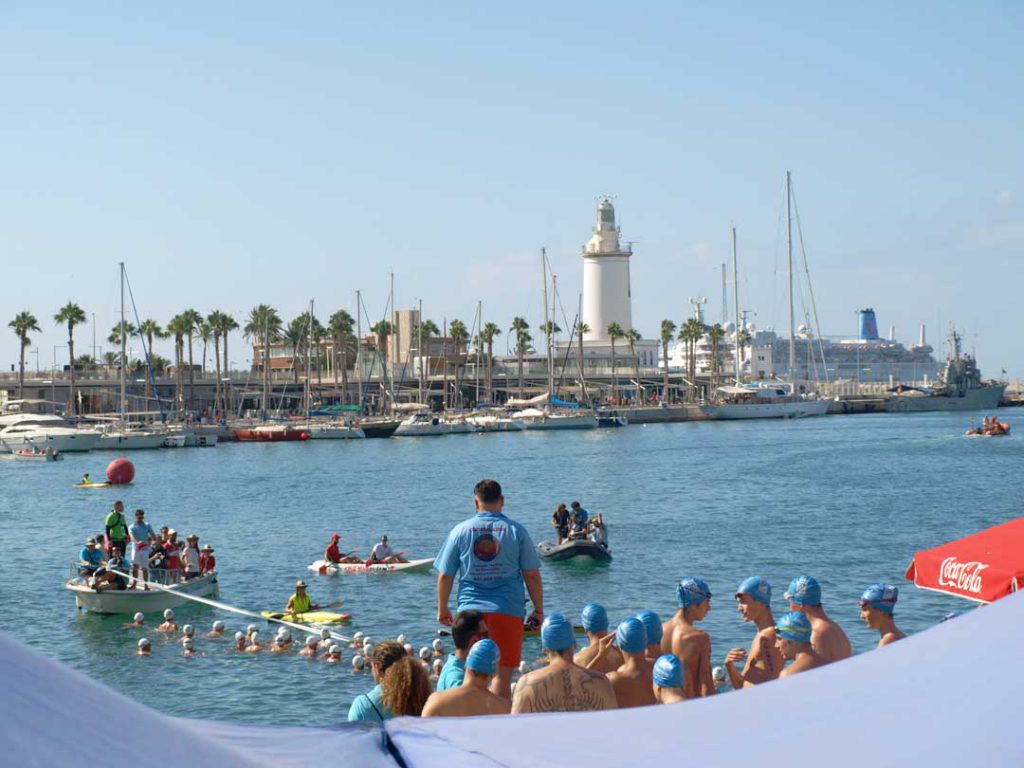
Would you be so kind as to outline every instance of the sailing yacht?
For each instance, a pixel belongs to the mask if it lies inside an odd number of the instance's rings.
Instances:
[[[733,270],[734,276],[734,304],[736,309],[735,384],[718,388],[711,402],[699,406],[700,412],[711,419],[728,420],[753,419],[800,418],[826,415],[830,401],[811,395],[803,395],[796,392],[795,381],[791,380],[788,388],[775,384],[751,384],[745,385],[740,382],[739,336],[742,331],[739,314],[736,243],[736,227],[732,231]],[[790,318],[789,369],[791,378],[795,370],[794,349],[795,322],[793,292],[794,278],[793,268],[791,203],[792,195],[790,174],[787,170],[786,177],[787,237],[789,281],[789,310]]]

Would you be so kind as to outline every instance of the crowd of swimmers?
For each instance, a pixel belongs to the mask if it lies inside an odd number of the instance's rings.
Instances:
[[[149,590],[149,583],[174,584],[196,578],[216,570],[215,550],[208,544],[200,548],[198,535],[193,533],[186,536],[184,541],[180,541],[176,530],[165,526],[156,531],[146,520],[146,512],[142,509],[135,510],[133,523],[129,523],[125,515],[123,501],[117,500],[104,522],[104,534],[88,538],[79,554],[78,573],[97,591],[131,589],[140,583],[144,590]]]

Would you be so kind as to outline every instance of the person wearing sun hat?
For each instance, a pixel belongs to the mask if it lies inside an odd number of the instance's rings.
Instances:
[[[677,586],[676,593],[677,613],[664,624],[661,645],[662,652],[676,655],[687,671],[684,687],[687,699],[710,695],[716,692],[711,666],[711,643],[709,634],[693,625],[705,618],[710,609],[711,591],[705,580],[696,577],[684,577]]]
[[[604,650],[600,660],[592,664],[600,649],[599,643],[601,639],[609,635],[609,621],[607,613],[604,607],[596,603],[590,603],[584,607],[581,616],[581,623],[586,633],[588,644],[576,654],[574,660],[576,664],[606,674],[619,668],[624,660],[618,649],[613,645]]]
[[[653,692],[658,704],[668,704],[677,703],[685,700],[683,689],[683,667],[678,658],[670,654],[664,654],[657,659],[653,668]]]
[[[776,628],[776,645],[783,658],[792,663],[779,673],[780,679],[824,665],[828,663],[812,646],[812,624],[805,614],[795,611],[786,614],[777,621]]]
[[[736,594],[737,609],[744,621],[755,623],[756,633],[748,652],[741,648],[732,648],[725,657],[724,665],[732,686],[736,689],[776,679],[784,666],[782,657],[775,645],[775,621],[770,605],[772,592],[770,583],[762,576],[751,576],[739,584]],[[742,671],[737,669],[736,663],[745,661]]]
[[[608,674],[608,679],[613,688],[618,707],[623,708],[651,705],[657,703],[652,686],[652,664],[646,657],[648,639],[644,623],[640,618],[630,617],[619,623],[613,640],[624,657],[624,663],[616,670]],[[611,638],[605,638],[599,643],[602,650],[611,645]]]
[[[877,630],[881,636],[877,647],[881,647],[906,637],[904,633],[896,627],[893,614],[898,597],[898,587],[880,582],[868,587],[862,594],[859,601],[860,607],[860,617],[870,629]]]
[[[818,654],[828,662],[838,661],[852,656],[852,649],[847,636],[841,627],[827,616],[822,605],[822,590],[817,580],[810,576],[798,576],[792,580],[784,595],[789,602],[790,611],[803,613],[809,619],[812,629],[812,644]]]
[[[510,714],[511,702],[495,695],[489,689],[489,685],[497,671],[500,658],[500,648],[490,639],[477,640],[469,650],[465,663],[465,676],[460,686],[435,692],[428,699],[422,711],[422,717],[439,716],[464,716]]]
[[[215,550],[210,544],[205,544],[200,551],[199,563],[200,567],[200,573],[205,574],[216,570],[216,559],[214,554]]]
[[[295,592],[289,599],[285,608],[285,613],[291,614],[304,613],[313,610],[319,610],[321,605],[311,602],[310,597],[306,591],[306,585],[305,581],[300,579],[295,584]]]
[[[610,682],[603,674],[578,666],[573,660],[573,650],[575,646],[574,628],[562,613],[554,613],[547,617],[541,626],[541,643],[548,662],[546,666],[523,675],[516,684],[511,707],[512,714],[540,712],[603,710],[617,708],[615,694]]]

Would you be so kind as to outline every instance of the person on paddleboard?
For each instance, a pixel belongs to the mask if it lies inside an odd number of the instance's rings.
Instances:
[[[89,473],[84,473],[82,477],[81,484],[84,485],[91,485],[91,478]]]
[[[409,561],[400,554],[393,552],[389,545],[387,535],[383,535],[379,543],[375,544],[366,565],[378,563],[384,564],[399,563],[405,563]]]
[[[362,561],[351,552],[342,554],[339,548],[340,534],[334,533],[331,537],[330,544],[326,547],[323,558],[326,564],[359,563]]]
[[[306,591],[306,583],[302,580],[298,580],[295,585],[295,592],[289,599],[285,608],[285,613],[293,614],[300,613],[305,613],[312,610],[319,610],[321,606],[312,602]]]
[[[503,514],[504,500],[500,484],[491,478],[476,483],[473,494],[476,514],[453,528],[433,564],[437,572],[437,621],[448,627],[454,622],[448,604],[456,575],[458,579],[458,611],[474,609],[482,612],[490,635],[500,648],[501,656],[498,672],[492,682],[492,693],[510,699],[512,674],[521,662],[524,628],[524,581],[535,609],[528,619],[536,625],[543,621],[543,586],[536,548],[526,528]]]

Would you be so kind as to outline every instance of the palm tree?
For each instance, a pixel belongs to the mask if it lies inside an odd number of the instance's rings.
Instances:
[[[721,340],[725,337],[725,332],[720,324],[715,324],[708,330],[708,334],[712,347],[712,388],[717,388],[721,361],[719,354]]]
[[[244,336],[260,345],[263,359],[261,363],[264,383],[264,393],[270,392],[270,375],[271,343],[279,339],[283,323],[275,308],[265,304],[261,304],[250,310],[249,318],[243,330]],[[268,407],[267,398],[265,394],[261,408],[265,413]]]
[[[487,322],[480,331],[479,338],[487,348],[486,359],[486,398],[488,402],[493,402],[493,344],[495,337],[501,334],[502,330],[493,322]]]
[[[308,331],[308,313],[304,313],[289,322],[283,334],[284,340],[290,344],[292,351],[292,357],[293,379],[294,383],[298,384],[299,356],[299,350],[305,342],[306,335]]]
[[[578,369],[580,384],[580,401],[583,402],[586,397],[586,389],[584,367],[583,342],[583,336],[591,331],[591,327],[583,322],[579,322],[577,326],[576,334],[578,338]]]
[[[519,398],[523,398],[524,394],[523,363],[523,358],[529,347],[532,338],[528,331],[529,325],[525,319],[519,315],[513,318],[510,330],[515,333],[515,348],[517,357],[518,369],[518,380]]]
[[[356,322],[346,310],[342,309],[332,314],[328,322],[328,330],[334,343],[332,365],[334,372],[334,384],[336,391],[338,387],[338,364],[337,357],[339,348],[341,352],[342,398],[343,403],[347,403],[347,396],[348,380],[347,376],[348,366],[348,353],[351,348],[354,339],[353,330]]]
[[[230,370],[228,348],[228,340],[230,332],[239,328],[238,322],[229,314],[219,311],[218,324],[223,342],[223,371],[225,376],[230,378]],[[222,386],[222,395],[224,403],[224,412],[228,411],[230,407],[228,389]]]
[[[616,342],[624,337],[625,333],[620,324],[616,322],[612,322],[607,326],[607,330],[611,343],[612,382],[612,392],[613,400],[617,403],[618,395],[618,387],[616,363]]]
[[[188,327],[187,331],[189,374],[189,408],[194,408],[194,375],[193,352],[193,339],[195,334],[199,331],[204,319],[202,315],[197,311],[193,309],[187,309],[181,315]]]
[[[205,367],[207,360],[208,346],[213,336],[213,328],[207,318],[202,318],[198,324],[197,329],[197,334],[202,344],[201,369],[201,376],[205,377]]]
[[[739,346],[739,350],[740,366],[735,372],[736,381],[738,384],[741,378],[741,373],[745,356],[745,350],[752,337],[749,331],[745,329],[743,329],[738,332],[736,342]]]
[[[323,343],[328,336],[328,332],[314,316],[312,328],[312,336],[311,340],[314,348],[317,368],[317,380],[318,392],[322,387],[322,364],[323,360],[322,351]],[[308,364],[307,362],[307,377],[308,375]]]
[[[107,338],[108,343],[112,344],[118,348],[116,354],[119,361],[118,365],[122,365],[125,361],[121,360],[121,354],[120,349],[122,342],[122,338],[121,334],[122,328],[122,323],[118,322],[112,328],[110,333]],[[125,336],[124,340],[126,344],[129,339],[137,333],[137,330],[133,324],[124,320],[123,325]]]
[[[467,344],[469,337],[469,332],[464,322],[458,319],[453,319],[449,325],[448,332],[448,336],[451,340],[456,358],[455,371],[455,396],[453,399],[453,406],[458,404],[461,399],[462,390],[461,387],[461,377],[460,372],[463,367],[461,349]],[[447,375],[447,360],[446,358],[445,372]]]
[[[153,344],[154,338],[165,339],[170,335],[153,319],[145,319],[140,325],[138,331],[140,336],[144,337],[146,342],[147,369],[145,393],[148,403],[152,393],[151,390],[152,374],[155,367],[154,362],[155,352],[153,348]]]
[[[696,346],[704,334],[704,325],[696,318],[691,317],[684,322],[679,332],[679,336],[687,344],[688,390],[688,399],[691,403],[695,397],[696,363]]]
[[[420,374],[419,379],[421,383],[425,382],[426,378],[429,374],[428,365],[428,357],[425,353],[429,346],[429,339],[440,336],[440,330],[434,321],[427,319],[416,325],[412,328],[411,339],[415,339],[418,347],[419,367]]]
[[[31,342],[28,336],[28,332],[41,332],[36,318],[29,310],[24,310],[16,315],[14,319],[9,322],[9,327],[14,330],[19,339],[20,345],[19,380],[19,398],[24,398],[24,379],[25,351]]]
[[[175,409],[177,416],[181,415],[185,407],[183,392],[182,368],[183,364],[185,339],[191,327],[190,319],[183,313],[173,317],[167,322],[166,330],[169,336],[173,336],[175,352]]]
[[[87,318],[83,310],[76,304],[69,302],[54,315],[54,320],[57,325],[67,325],[70,368],[70,378],[69,401],[71,414],[77,414],[78,410],[75,394],[75,372],[74,339],[74,327],[79,324],[85,323]]]
[[[642,334],[634,328],[630,328],[625,335],[634,364],[634,368],[636,379],[636,393],[634,407],[640,407],[642,404],[642,392],[640,383],[639,362],[639,358],[636,352],[635,344],[642,339]]]
[[[382,391],[387,392],[385,383],[387,371],[387,345],[388,339],[394,332],[394,327],[392,323],[386,320],[381,320],[371,326],[370,330],[376,337],[378,350],[382,363],[381,383]],[[382,397],[382,399],[380,406],[382,412],[385,404]]]
[[[664,319],[661,321],[660,338],[662,344],[663,360],[663,395],[668,402],[669,400],[669,371],[668,354],[669,345],[673,340],[677,327],[675,323],[669,319]]]
[[[211,334],[215,349],[215,373],[216,377],[215,386],[214,411],[220,409],[222,404],[221,391],[221,373],[220,340],[223,334],[222,327],[222,313],[218,310],[214,310],[207,315],[205,323],[208,327]]]

